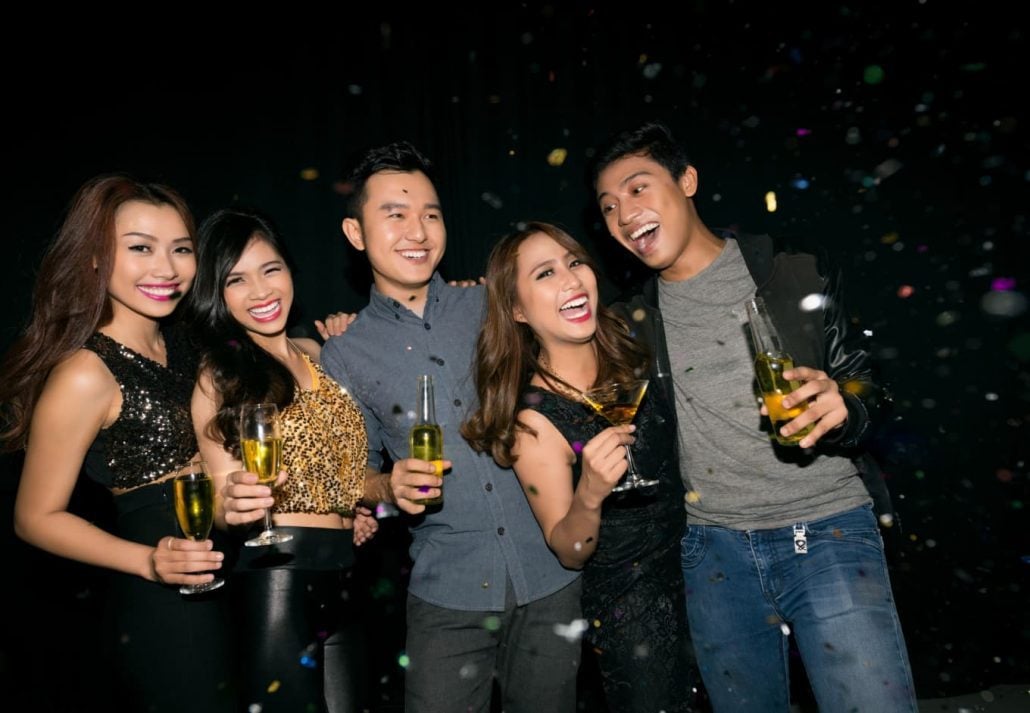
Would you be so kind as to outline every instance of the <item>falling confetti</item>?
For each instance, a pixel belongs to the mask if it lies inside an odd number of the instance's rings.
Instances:
[[[563,148],[555,148],[548,154],[547,161],[548,164],[553,167],[559,167],[563,165],[568,155],[567,149]]]
[[[1027,310],[1027,298],[1021,292],[1013,291],[990,291],[980,299],[980,307],[983,312],[993,316],[1009,318],[1019,316]]]
[[[825,308],[827,300],[825,295],[818,293],[812,293],[801,299],[799,305],[800,309],[804,312],[813,312]]]
[[[864,82],[870,85],[876,85],[881,83],[884,79],[885,73],[882,67],[878,65],[868,65],[863,72],[863,78]]]
[[[583,634],[587,631],[588,625],[586,619],[576,619],[566,625],[559,623],[555,624],[553,628],[554,633],[563,638],[571,644],[581,639]],[[596,626],[600,627],[600,622],[596,622]]]

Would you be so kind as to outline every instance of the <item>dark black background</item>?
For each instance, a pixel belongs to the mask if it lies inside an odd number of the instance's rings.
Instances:
[[[461,10],[448,6],[345,6],[309,15],[247,8],[231,19],[210,17],[211,9],[154,8],[108,17],[72,14],[12,22],[1,53],[4,138],[3,249],[6,276],[0,346],[9,345],[26,319],[34,269],[75,187],[95,173],[120,169],[182,189],[199,217],[235,199],[261,207],[277,218],[298,261],[298,330],[332,309],[358,310],[367,299],[367,264],[346,245],[339,229],[343,172],[356,151],[385,141],[408,138],[435,160],[449,232],[446,277],[477,276],[494,241],[523,219],[560,222],[601,256],[611,294],[631,278],[632,262],[604,235],[584,175],[591,153],[612,131],[652,118],[664,119],[687,146],[700,173],[699,211],[708,225],[799,236],[823,242],[845,269],[850,307],[896,395],[895,417],[875,443],[904,526],[892,545],[892,575],[921,697],[937,697],[1030,680],[1027,592],[1030,552],[1027,534],[1030,350],[1027,311],[991,311],[992,289],[1014,285],[1016,301],[1028,291],[1026,212],[1030,174],[1027,140],[1025,29],[1001,4],[981,3],[947,11],[938,0],[887,4],[679,3],[674,14],[645,4],[497,3],[490,9]],[[7,458],[1,479],[4,550],[11,560],[2,588],[9,616],[0,668],[4,691],[37,691],[35,702],[75,700],[93,664],[78,662],[100,592],[93,572],[28,550],[14,540],[8,524],[18,462]],[[386,688],[398,680],[404,531],[391,520],[364,560],[382,634],[373,638]],[[555,148],[568,152],[561,166],[547,163]],[[769,190],[777,196],[777,211],[765,210]]]

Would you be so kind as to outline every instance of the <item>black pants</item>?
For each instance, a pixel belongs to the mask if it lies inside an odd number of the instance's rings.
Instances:
[[[238,616],[242,711],[258,703],[263,713],[309,711],[344,713],[361,711],[364,698],[364,653],[360,626],[349,603],[348,576],[353,559],[351,531],[316,528],[280,527],[276,529],[294,534],[294,540],[277,546],[244,549],[234,579],[234,595]]]

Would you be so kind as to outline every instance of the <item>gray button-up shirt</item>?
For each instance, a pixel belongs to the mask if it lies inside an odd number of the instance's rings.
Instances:
[[[470,611],[503,611],[506,579],[510,577],[519,606],[537,600],[562,589],[579,575],[562,567],[546,544],[514,472],[498,467],[489,455],[476,454],[459,434],[460,424],[477,404],[471,365],[485,304],[485,291],[483,287],[454,288],[434,274],[422,318],[372,287],[370,302],[344,334],[330,339],[321,351],[322,367],[352,394],[364,413],[369,443],[369,464],[378,469],[382,460],[378,452],[383,446],[394,461],[408,457],[408,435],[415,416],[418,374],[433,376],[436,417],[444,432],[444,457],[453,462],[453,468],[444,478],[444,502],[441,510],[424,515],[411,529],[413,539],[410,554],[414,562],[408,592],[432,604],[446,608]]]

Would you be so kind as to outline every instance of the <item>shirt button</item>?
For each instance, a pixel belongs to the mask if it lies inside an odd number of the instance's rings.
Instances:
[[[445,363],[444,359],[437,357],[436,359],[436,363],[441,366]]]
[[[426,330],[430,330],[431,329],[431,325],[428,323],[424,323],[424,327]]]
[[[484,590],[485,589],[489,588],[489,583],[484,581],[481,586]]]
[[[492,483],[488,483],[484,486],[486,491],[490,492],[494,489]]]
[[[462,403],[460,399],[455,399],[454,402],[453,402],[456,407],[458,407],[462,406]]]
[[[503,536],[505,532],[505,528],[503,527],[499,527],[497,530],[498,534]]]

